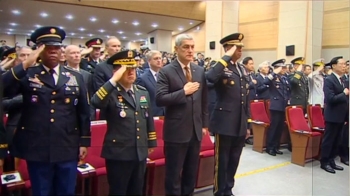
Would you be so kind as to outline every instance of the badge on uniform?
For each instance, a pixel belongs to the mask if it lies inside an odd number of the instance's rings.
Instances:
[[[123,109],[120,113],[120,117],[125,118],[126,117],[126,113]]]
[[[65,101],[66,104],[70,103],[70,98],[66,98]]]
[[[140,99],[140,103],[147,103],[147,100],[145,96],[141,96]]]
[[[66,72],[70,74],[68,74],[65,75],[68,77],[69,77],[69,79],[67,83],[65,84],[68,86],[78,86],[78,84],[75,76],[73,75],[72,75],[68,72]]]
[[[39,80],[37,75],[35,75],[34,78],[29,77],[29,79],[28,80],[33,83],[41,85],[45,85]]]
[[[123,97],[122,96],[118,96],[118,100],[119,102],[123,102]]]
[[[36,95],[32,95],[31,100],[32,103],[37,103],[38,101],[38,96]]]
[[[300,88],[302,86],[300,82],[299,84]]]
[[[249,87],[249,84],[246,84],[246,89],[250,88]]]
[[[147,118],[149,116],[147,111],[145,111],[145,117]]]
[[[227,84],[227,79],[223,79],[223,84]]]
[[[277,90],[279,87],[279,85],[276,85]]]
[[[74,101],[74,102],[75,107],[78,103],[78,101],[77,97]]]
[[[231,81],[230,84],[233,85],[235,84],[234,81]]]

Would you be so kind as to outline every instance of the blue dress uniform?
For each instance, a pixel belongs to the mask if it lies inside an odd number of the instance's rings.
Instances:
[[[100,61],[94,61],[90,56],[90,54],[89,54],[85,57],[87,58],[82,58],[80,64],[80,68],[89,72],[92,74],[93,74],[98,63],[100,63]],[[102,48],[103,40],[100,38],[94,38],[89,40],[84,44],[89,48]]]
[[[306,108],[308,104],[309,92],[309,83],[307,78],[302,72],[296,71],[294,71],[296,72],[289,77],[290,78],[291,92],[290,105],[301,105],[303,108],[305,114],[306,112]],[[303,57],[299,57],[297,58],[292,60],[291,63],[295,65],[303,66],[304,62],[304,58]]]
[[[123,87],[120,83],[116,84],[110,80],[105,83],[93,96],[91,101],[94,106],[106,110],[107,132],[105,136],[101,157],[105,158],[106,162],[107,176],[110,190],[108,195],[143,195],[143,188],[146,165],[146,159],[148,156],[148,148],[156,147],[157,143],[156,139],[156,135],[149,94],[145,88],[137,85],[132,85],[131,89],[132,93]],[[107,60],[107,64],[114,65],[114,69],[118,69],[120,65],[127,66],[133,70],[137,67],[134,59],[135,51],[123,51],[117,53]]]
[[[266,151],[269,155],[276,156],[276,154],[284,154],[278,150],[279,146],[279,142],[282,135],[285,118],[285,109],[287,106],[289,98],[289,94],[290,88],[289,83],[286,76],[280,74],[276,74],[272,72],[265,78],[264,83],[269,86],[270,98],[270,115],[271,123],[269,129],[267,133]],[[282,66],[282,67],[286,66],[284,65],[285,59],[281,59],[276,61],[271,65],[275,68]]]
[[[75,195],[75,188],[79,155],[79,147],[88,147],[90,144],[90,123],[89,106],[87,93],[82,76],[77,72],[70,70],[58,65],[50,67],[56,72],[58,79],[56,80],[54,75],[48,72],[48,68],[41,64],[37,66],[30,67],[25,70],[22,64],[16,66],[3,75],[3,82],[5,85],[5,92],[10,95],[16,95],[20,92],[23,96],[23,106],[22,115],[17,127],[14,137],[13,144],[13,148],[14,156],[26,160],[32,187],[32,194],[37,196],[58,195]],[[37,43],[37,45],[45,44],[47,46],[41,54],[44,64],[45,62],[44,58],[49,59],[47,55],[60,50],[60,45],[65,36],[65,32],[59,28],[55,27],[43,27],[36,30],[31,36],[31,40]]]
[[[321,150],[321,168],[330,173],[335,173],[335,170],[344,170],[341,166],[336,165],[334,160],[338,153],[338,148],[341,140],[341,136],[344,124],[347,120],[349,109],[349,95],[347,95],[343,92],[348,86],[342,78],[339,69],[339,62],[344,61],[342,56],[338,57],[334,57],[329,64],[336,67],[337,71],[333,69],[333,73],[326,77],[323,88],[325,96],[324,116],[325,120],[325,130],[324,135],[322,139]]]
[[[249,80],[244,67],[237,62],[231,62],[231,56],[223,56],[216,64],[212,66],[206,74],[207,80],[213,84],[216,92],[216,101],[214,109],[210,118],[209,129],[215,136],[215,164],[214,195],[232,195],[232,190],[235,181],[234,177],[238,167],[241,153],[245,142],[245,137],[247,133],[249,114],[248,92],[249,86]],[[223,38],[220,42],[224,47],[228,45],[235,45],[239,47],[243,46],[241,40],[245,37],[240,33],[236,33]]]

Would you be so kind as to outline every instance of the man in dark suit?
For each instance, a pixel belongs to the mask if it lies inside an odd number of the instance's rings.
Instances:
[[[214,65],[210,69],[206,75],[208,81],[214,83],[217,98],[214,110],[211,116],[209,128],[210,131],[215,134],[215,168],[214,185],[213,192],[215,196],[228,195],[233,195],[232,190],[235,181],[234,177],[239,164],[241,154],[247,134],[249,114],[248,92],[249,86],[249,79],[246,70],[238,62],[242,55],[243,40],[244,35],[240,33],[234,33],[223,38],[219,41],[223,46],[226,54]]]
[[[79,67],[79,64],[81,60],[81,53],[79,47],[75,45],[68,45],[65,50],[65,53],[67,64],[66,68],[79,72],[83,77],[86,89],[87,89],[89,97],[88,96],[89,100],[95,92],[92,89],[92,74],[89,72]],[[90,105],[90,120],[92,121],[96,119],[96,110],[94,106]]]
[[[267,61],[265,61],[260,64],[259,65],[259,72],[256,77],[257,83],[256,91],[257,95],[257,99],[268,100],[270,99],[269,89],[269,85],[266,85],[264,82],[265,79],[269,73],[270,68],[269,67],[269,62]]]
[[[86,57],[81,59],[80,66],[80,68],[89,72],[92,74],[93,74],[96,68],[97,64],[98,64],[101,62],[100,58],[101,54],[101,50],[103,42],[104,41],[100,38],[94,38],[89,40],[85,43],[85,44],[87,48],[92,48],[92,50]]]
[[[341,166],[336,165],[334,158],[337,156],[341,135],[346,118],[349,111],[349,91],[348,87],[343,79],[343,76],[345,72],[345,60],[340,55],[339,57],[335,57],[329,62],[332,66],[333,73],[326,77],[324,81],[325,106],[324,109],[325,127],[325,131],[324,135],[322,139],[321,152],[321,168],[330,173],[335,173],[335,170],[344,170]]]
[[[303,107],[304,113],[305,115],[308,103],[309,95],[309,83],[307,77],[303,72],[304,57],[299,57],[294,59],[290,62],[293,64],[296,71],[291,75],[289,77],[291,89],[291,92],[290,105],[300,105]]]
[[[345,119],[345,123],[343,127],[341,138],[341,142],[340,144],[339,151],[340,161],[344,164],[348,166],[349,166],[349,110],[347,110],[347,113]],[[349,67],[349,61],[347,61],[347,64],[345,69],[345,73],[342,78],[343,78],[344,83],[344,87],[349,89],[349,77],[347,76]]]
[[[172,62],[160,70],[157,83],[156,104],[160,107],[166,107],[163,138],[164,140],[165,164],[165,189],[166,195],[193,195],[194,189],[197,176],[200,147],[203,134],[207,134],[208,116],[207,93],[208,92],[204,69],[192,63],[194,50],[194,41],[192,37],[186,34],[179,34],[175,40],[175,49],[178,55],[177,59]]]
[[[22,92],[23,98],[23,104],[22,115],[17,127],[13,141],[13,148],[14,156],[26,160],[31,183],[32,194],[37,196],[58,195],[75,195],[75,188],[77,173],[77,165],[79,159],[84,159],[87,153],[87,149],[90,145],[90,132],[89,103],[85,86],[81,74],[58,65],[61,49],[61,45],[62,41],[65,37],[65,33],[61,28],[48,26],[50,27],[42,27],[34,31],[30,39],[38,44],[38,49],[32,53],[26,61],[7,72],[3,75],[4,92],[6,96],[16,95]],[[39,56],[42,61],[41,65],[31,67]]]
[[[151,110],[150,96],[145,88],[133,84],[136,78],[136,61],[134,60],[136,53],[130,50],[117,53],[108,59],[107,63],[115,67],[115,71],[111,79],[104,84],[92,97],[92,103],[96,108],[106,109],[106,117],[108,128],[105,137],[101,156],[105,159],[106,163],[107,175],[109,186],[109,195],[143,195],[143,188],[146,165],[146,159],[148,155],[157,144],[153,118]]]
[[[150,95],[150,99],[152,108],[152,112],[153,116],[164,116],[165,112],[164,107],[158,107],[156,104],[156,97],[155,99],[156,94],[157,76],[159,72],[159,71],[162,67],[162,60],[161,53],[158,51],[152,50],[147,53],[147,59],[150,66],[150,69],[145,72],[142,76],[138,78],[137,83],[137,84],[142,86],[146,88]]]
[[[3,168],[4,159],[7,154],[7,145],[8,147],[6,140],[6,132],[4,127],[3,116],[4,115],[3,110],[2,103],[0,106],[0,141],[0,168],[1,172]],[[3,97],[3,85],[0,85],[0,98],[2,101]],[[2,76],[0,73],[0,82],[2,82]]]

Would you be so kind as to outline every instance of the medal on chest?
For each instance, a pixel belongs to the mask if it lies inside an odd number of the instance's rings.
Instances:
[[[122,96],[118,96],[118,101],[119,101],[118,105],[120,106],[121,110],[119,114],[121,118],[125,118],[126,117],[126,113],[124,109],[126,108],[125,105],[125,103],[123,101],[123,97]]]

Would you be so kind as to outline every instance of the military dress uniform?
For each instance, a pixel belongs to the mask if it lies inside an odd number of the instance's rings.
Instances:
[[[237,62],[231,62],[231,56],[223,56],[217,63],[210,68],[206,75],[208,82],[214,83],[214,88],[216,92],[216,102],[210,118],[209,129],[215,136],[215,164],[214,195],[232,195],[232,189],[235,181],[234,177],[238,167],[241,153],[245,142],[245,137],[247,133],[249,114],[248,92],[249,90],[249,79],[244,67]],[[220,42],[223,46],[230,45],[244,46],[241,40],[245,37],[240,33],[236,33],[223,38]]]
[[[266,151],[269,155],[276,156],[276,154],[284,154],[278,150],[279,146],[279,142],[282,135],[285,119],[285,108],[287,107],[289,98],[290,85],[286,76],[280,74],[276,74],[272,71],[264,80],[264,84],[269,85],[270,99],[270,109],[269,107],[271,118],[270,116],[271,121],[269,129],[267,133]],[[282,67],[286,66],[284,65],[285,59],[281,59],[276,61],[271,65],[275,68],[282,66]]]
[[[151,104],[148,92],[144,87],[134,85],[129,89],[124,88],[120,83],[115,84],[111,79],[105,83],[92,97],[92,103],[96,108],[105,109],[107,124],[107,132],[105,136],[101,155],[106,161],[107,176],[110,189],[109,192],[110,195],[142,195],[145,171],[146,167],[146,159],[148,156],[148,148],[156,147],[157,143],[153,117],[150,106]],[[136,65],[134,58],[135,52],[131,51],[122,51],[112,56],[107,62],[115,67],[121,66],[127,66],[134,69]]]
[[[0,159],[4,159],[6,157],[7,153],[7,147],[6,136],[6,132],[4,126],[3,117],[4,113],[3,112],[3,108],[1,104],[0,107],[0,140]],[[3,97],[3,86],[1,83],[0,88],[0,98],[2,101]],[[0,82],[4,82],[2,80],[2,76],[0,73]]]
[[[95,69],[97,65],[102,61],[99,58],[97,61],[91,58],[89,53],[86,57],[87,58],[82,58],[80,64],[80,68],[89,72],[92,74],[95,72]],[[89,40],[84,44],[89,48],[102,48],[103,40],[100,38],[94,38]]]
[[[309,83],[307,78],[304,74],[303,72],[296,71],[290,77],[291,92],[290,105],[300,105],[303,107],[304,113],[305,115],[308,103],[309,95]],[[299,57],[297,58],[292,60],[291,63],[295,65],[296,64],[300,65],[298,66],[303,66],[304,62],[304,58],[303,57]]]
[[[43,64],[25,69],[21,63],[3,75],[3,84],[5,84],[5,91],[8,96],[15,95],[21,93],[23,96],[23,104],[22,115],[17,126],[13,141],[13,150],[14,156],[26,160],[32,188],[32,194],[37,196],[58,195],[75,195],[75,188],[79,155],[79,147],[86,147],[90,146],[90,131],[89,106],[87,93],[82,76],[78,73],[59,65],[50,69]],[[55,27],[43,27],[36,30],[31,36],[31,40],[39,44],[44,44],[48,47],[59,46],[65,37],[65,32],[59,28]]]
[[[323,109],[324,103],[324,94],[323,90],[324,80],[324,75],[322,71],[314,70],[310,76],[309,75],[310,79],[311,93],[310,91],[311,96],[310,101],[311,103],[309,104],[320,104]],[[323,59],[320,59],[313,62],[313,66],[316,70],[319,66],[325,66],[325,64],[323,61]]]

